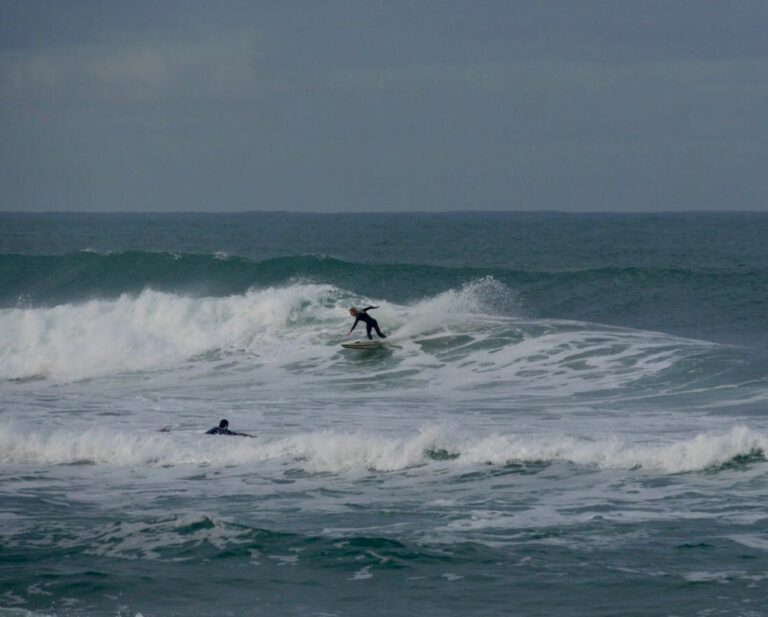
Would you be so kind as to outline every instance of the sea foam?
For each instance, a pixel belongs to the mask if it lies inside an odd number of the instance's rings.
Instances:
[[[170,367],[199,354],[222,349],[260,352],[259,344],[282,329],[303,310],[317,315],[328,310],[324,302],[332,291],[330,286],[309,284],[252,291],[245,294],[220,298],[193,298],[147,290],[136,296],[124,295],[114,300],[95,300],[79,304],[57,306],[52,308],[10,309],[0,311],[0,378],[15,379],[43,376],[59,381],[71,381],[110,374]]]
[[[236,438],[214,437],[186,433],[129,432],[103,428],[92,428],[80,432],[60,429],[47,432],[22,430],[10,423],[0,424],[0,461],[4,463],[85,464],[150,467],[183,465],[244,466],[274,461],[310,472],[342,472],[360,470],[390,472],[433,464],[452,467],[541,463],[564,463],[601,469],[640,470],[663,473],[691,472],[720,467],[735,462],[764,462],[768,451],[768,436],[740,424],[723,433],[702,433],[689,438],[670,442],[636,443],[621,435],[592,439],[571,435],[515,434],[469,435],[446,426],[430,426],[406,437],[393,437],[361,432],[316,431],[293,434],[282,437]]]

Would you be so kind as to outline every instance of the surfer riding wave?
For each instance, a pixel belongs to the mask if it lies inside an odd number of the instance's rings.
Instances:
[[[355,317],[355,321],[348,334],[348,336],[352,334],[358,323],[358,322],[363,321],[366,325],[366,332],[368,340],[372,340],[371,330],[375,330],[377,334],[380,338],[386,338],[386,335],[381,332],[377,320],[368,315],[367,311],[378,308],[378,306],[370,306],[362,309],[358,309],[354,306],[349,309],[349,314],[353,317]]]

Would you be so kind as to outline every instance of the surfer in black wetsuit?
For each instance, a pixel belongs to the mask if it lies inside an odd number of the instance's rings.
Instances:
[[[232,431],[228,429],[228,420],[222,419],[217,427],[214,427],[207,431],[206,430],[206,434],[215,435],[224,435],[241,436],[254,437],[251,435],[245,434]]]
[[[377,334],[380,338],[386,338],[386,335],[382,333],[378,325],[377,320],[368,315],[366,311],[373,309],[377,309],[379,306],[370,306],[363,309],[358,309],[352,306],[349,310],[349,314],[355,318],[355,321],[347,336],[350,336],[360,320],[366,324],[366,331],[368,339],[372,340],[371,330],[375,330]]]

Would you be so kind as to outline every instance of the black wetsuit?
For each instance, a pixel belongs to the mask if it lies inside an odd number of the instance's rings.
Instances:
[[[372,339],[371,331],[375,330],[377,334],[380,338],[386,338],[386,335],[382,333],[376,320],[368,315],[366,311],[378,307],[370,306],[366,308],[358,310],[356,314],[356,319],[350,331],[351,332],[354,330],[359,321],[363,321],[366,325],[366,331],[368,339]]]

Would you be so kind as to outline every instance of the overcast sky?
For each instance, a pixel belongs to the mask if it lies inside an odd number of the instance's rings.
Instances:
[[[577,1],[371,1],[153,1],[0,0],[0,210],[160,211],[306,210],[311,211],[470,210],[654,211],[659,210],[768,210],[768,2],[760,0]]]

